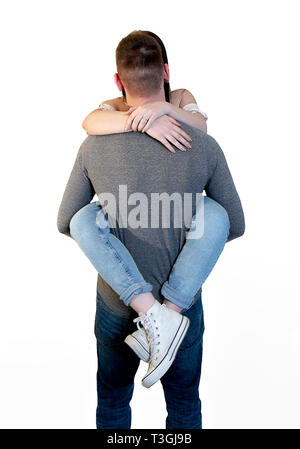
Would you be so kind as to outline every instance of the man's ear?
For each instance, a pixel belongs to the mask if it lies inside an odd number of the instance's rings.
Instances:
[[[114,76],[114,81],[119,90],[120,90],[121,92],[124,87],[122,82],[120,78],[118,73],[115,73]]]
[[[168,83],[170,78],[170,72],[169,67],[167,63],[165,63],[163,67],[163,69],[164,81]]]

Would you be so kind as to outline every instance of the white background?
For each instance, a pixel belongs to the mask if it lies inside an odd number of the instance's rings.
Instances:
[[[203,370],[200,389],[203,406],[203,424],[205,428],[299,428],[300,424],[299,233],[299,26],[298,1],[232,1],[119,1],[107,2],[87,0],[17,1],[2,2],[0,14],[1,52],[1,235],[0,378],[0,428],[94,428],[96,400],[96,349],[93,331],[95,307],[96,274],[73,241],[59,234],[56,228],[56,216],[63,191],[78,149],[85,136],[81,123],[86,114],[103,100],[119,95],[112,81],[115,69],[114,52],[119,40],[134,29],[146,29],[156,32],[165,43],[169,58],[172,88],[188,88],[209,116],[209,131],[218,141],[224,150],[243,203],[246,219],[246,235],[228,245],[203,290],[206,325]],[[133,428],[163,428],[166,412],[160,384],[146,391],[139,384],[146,367],[144,363],[138,372],[133,402]]]

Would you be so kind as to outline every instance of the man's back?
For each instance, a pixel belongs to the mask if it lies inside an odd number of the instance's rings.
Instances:
[[[95,192],[99,197],[101,205],[107,199],[113,198],[116,203],[116,211],[122,213],[122,222],[119,215],[112,231],[125,245],[132,255],[145,280],[153,285],[153,294],[159,299],[160,286],[165,282],[185,239],[187,221],[182,220],[184,210],[190,219],[195,209],[198,194],[205,190],[207,195],[219,202],[228,212],[231,226],[229,239],[237,237],[244,232],[244,220],[241,205],[222,151],[214,139],[199,130],[182,124],[183,129],[192,137],[192,149],[182,152],[171,153],[157,141],[143,133],[125,133],[100,136],[90,136],[84,142],[81,147],[61,205],[59,216],[59,229],[67,234],[70,220],[79,209],[90,202]],[[125,314],[129,312],[115,292],[99,277],[98,282],[98,291],[106,303],[114,310]]]

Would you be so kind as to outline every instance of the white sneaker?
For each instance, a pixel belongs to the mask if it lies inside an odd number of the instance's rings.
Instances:
[[[138,330],[127,336],[125,340],[124,340],[127,345],[133,350],[140,359],[146,362],[148,362],[150,358],[150,353],[149,346],[144,328],[141,328],[139,324],[140,320],[139,318],[135,318],[133,321],[138,323],[137,326],[138,326]]]
[[[156,300],[152,307],[144,314],[140,313],[136,321],[141,322],[145,331],[149,345],[150,353],[150,358],[148,370],[142,381],[142,385],[149,388],[163,376],[172,364],[188,329],[190,320],[185,316],[173,310],[167,308],[165,304],[161,304]]]

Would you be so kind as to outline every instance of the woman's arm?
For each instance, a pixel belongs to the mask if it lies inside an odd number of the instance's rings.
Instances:
[[[171,104],[169,105],[170,107],[168,114],[177,120],[181,121],[191,126],[198,128],[207,133],[207,116],[205,117],[199,110],[196,112],[192,111],[184,110],[184,107],[188,105],[196,105],[196,101],[193,95],[188,90],[184,90],[180,101],[179,108]]]
[[[89,114],[84,120],[82,124],[83,129],[90,135],[99,135],[119,133],[123,132],[128,118],[127,112],[112,110],[106,110],[96,109]],[[129,128],[125,131],[131,131],[131,128]]]
[[[126,124],[128,117],[127,113],[128,107],[121,103],[119,98],[115,98],[102,102],[99,106],[99,108],[91,112],[84,120],[82,124],[83,129],[90,135],[99,135],[119,133],[124,132],[124,128]],[[132,131],[130,126],[127,131]]]
[[[194,113],[190,111],[187,111],[179,107],[173,106],[175,105],[170,104],[169,106],[167,115],[171,116],[177,120],[199,129],[206,133],[207,133],[207,127],[206,120],[201,113],[197,112],[198,113]]]
[[[124,106],[119,104],[119,99],[108,100],[100,104],[99,108],[91,112],[85,119],[82,125],[89,135],[99,135],[119,133],[138,130],[134,129],[129,122],[131,118],[130,110],[124,110]],[[165,112],[161,111],[152,125],[148,127],[148,134],[152,137],[159,141],[170,151],[174,152],[174,150],[170,144],[171,143],[177,148],[183,151],[191,147],[190,142],[190,136],[183,130],[178,122],[173,118],[166,115],[162,117]],[[165,102],[157,102],[159,109],[161,104],[164,108]],[[134,110],[137,108],[132,108],[130,109]]]
[[[157,118],[163,115],[167,115],[175,119],[183,122],[189,125],[200,129],[205,132],[207,132],[206,118],[199,110],[196,112],[182,109],[187,105],[193,104],[196,108],[196,101],[192,94],[188,91],[184,90],[178,107],[170,103],[163,101],[159,101],[145,104],[136,108],[130,113],[129,118],[125,127],[125,131],[131,129],[134,131],[147,132]]]

